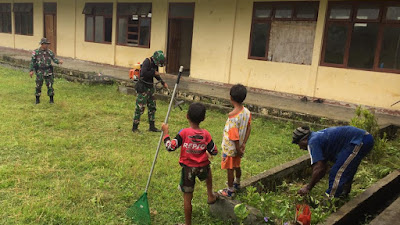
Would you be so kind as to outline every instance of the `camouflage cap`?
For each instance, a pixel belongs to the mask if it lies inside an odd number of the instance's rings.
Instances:
[[[47,38],[42,38],[39,44],[50,44],[50,40],[49,42]]]
[[[299,127],[294,130],[293,133],[292,138],[292,142],[293,144],[297,144],[302,140],[306,138],[310,135],[311,131],[309,127],[305,126],[301,127]]]

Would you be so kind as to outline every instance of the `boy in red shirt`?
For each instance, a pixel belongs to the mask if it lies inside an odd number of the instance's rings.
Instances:
[[[175,138],[171,140],[169,133],[169,129],[168,124],[163,124],[162,129],[164,133],[164,141],[167,151],[174,151],[181,146],[181,151],[179,163],[182,167],[181,179],[179,187],[183,193],[184,202],[185,222],[186,225],[191,225],[191,221],[192,207],[191,203],[195,184],[195,178],[198,177],[200,181],[206,181],[208,198],[207,204],[213,204],[217,199],[212,190],[212,177],[209,158],[207,152],[211,155],[216,155],[218,152],[216,147],[208,131],[199,127],[199,124],[205,119],[206,109],[204,105],[200,103],[192,103],[189,108],[187,116],[190,126],[190,128],[183,129],[177,134]]]

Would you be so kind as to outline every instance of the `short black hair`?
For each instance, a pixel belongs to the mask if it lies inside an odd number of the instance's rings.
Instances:
[[[238,103],[242,103],[245,99],[247,95],[247,90],[245,86],[241,84],[235,84],[237,85],[232,86],[230,90],[230,95],[233,101],[234,101]]]
[[[187,115],[191,122],[199,124],[205,119],[206,110],[205,106],[201,103],[197,102],[190,104],[189,109]]]

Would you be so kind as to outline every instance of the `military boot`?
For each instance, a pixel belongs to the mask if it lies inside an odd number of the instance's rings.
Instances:
[[[53,104],[54,103],[54,99],[53,96],[50,96],[50,100],[49,103]]]
[[[132,132],[136,132],[140,131],[138,129],[138,125],[140,124],[134,123],[133,122]]]
[[[149,121],[149,131],[154,132],[161,132],[161,130],[157,129],[155,126],[155,122],[153,121]]]
[[[40,102],[40,96],[36,96],[36,103],[34,104],[39,104]]]

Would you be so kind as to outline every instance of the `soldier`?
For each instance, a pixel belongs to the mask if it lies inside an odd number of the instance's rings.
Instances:
[[[50,43],[46,38],[42,38],[39,44],[42,46],[32,52],[32,56],[30,66],[30,72],[29,72],[31,79],[33,75],[34,70],[36,74],[36,89],[35,93],[36,97],[36,104],[40,103],[41,90],[43,85],[43,81],[45,81],[48,91],[48,95],[50,98],[50,103],[55,103],[53,98],[54,94],[54,90],[53,86],[54,82],[53,68],[51,64],[51,59],[57,64],[62,64],[63,62],[62,60],[58,60],[50,49],[47,48]]]
[[[158,71],[158,66],[163,66],[165,59],[165,57],[162,51],[156,51],[152,57],[145,59],[142,65],[140,74],[140,78],[136,86],[137,95],[135,112],[134,114],[132,131],[135,132],[138,130],[138,126],[140,121],[140,116],[144,113],[145,105],[147,104],[148,109],[149,131],[156,132],[161,132],[155,126],[155,118],[156,104],[154,96],[154,92],[153,79],[155,78],[163,84],[164,88],[168,88],[168,86],[162,79]]]

